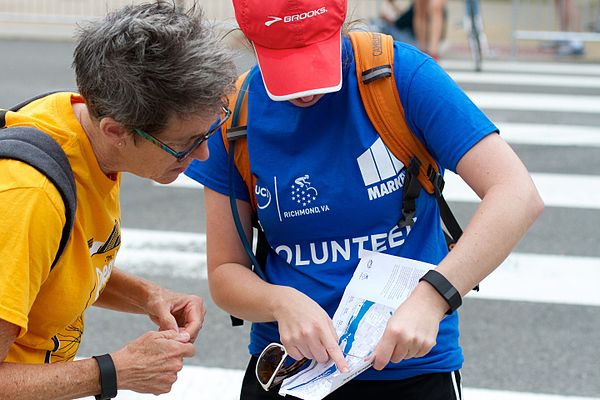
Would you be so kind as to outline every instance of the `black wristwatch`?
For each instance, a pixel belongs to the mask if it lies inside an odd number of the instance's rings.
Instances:
[[[95,400],[106,400],[111,399],[117,396],[117,380],[116,369],[113,360],[109,354],[105,354],[100,356],[93,356],[99,366],[100,374],[100,379],[101,393],[95,396]]]
[[[432,269],[420,278],[419,281],[425,281],[429,283],[444,299],[448,303],[449,307],[448,311],[446,312],[447,316],[451,314],[460,307],[462,303],[462,299],[459,292],[457,290],[442,274],[437,271]]]

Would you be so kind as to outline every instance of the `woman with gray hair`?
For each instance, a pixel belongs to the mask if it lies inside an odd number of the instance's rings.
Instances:
[[[69,206],[60,189],[45,171],[37,169],[17,156],[0,159],[0,261],[0,398],[38,399],[42,398],[69,399],[93,395],[100,399],[113,398],[120,389],[157,394],[169,392],[185,358],[194,355],[194,342],[202,326],[205,310],[200,297],[170,291],[145,280],[127,274],[116,268],[115,261],[121,241],[119,196],[120,174],[124,171],[162,183],[173,182],[193,159],[204,160],[209,156],[205,141],[230,116],[225,99],[234,88],[235,68],[230,55],[203,22],[200,9],[181,12],[170,3],[160,2],[124,7],[82,28],[77,39],[73,62],[79,93],[60,92],[42,96],[17,109],[0,113],[0,144],[3,136],[19,137],[33,132],[54,143],[66,157],[74,178],[77,206],[70,238],[62,248]],[[120,311],[145,314],[159,326],[159,332],[150,332],[132,341],[117,352],[74,361],[84,328],[83,314],[92,304]]]

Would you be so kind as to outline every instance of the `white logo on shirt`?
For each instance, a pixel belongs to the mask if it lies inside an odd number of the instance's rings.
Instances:
[[[357,158],[358,165],[365,185],[367,188],[368,194],[371,201],[385,196],[399,189],[403,186],[405,174],[405,167],[403,163],[395,157],[385,145],[380,137],[378,138],[373,145]]]
[[[260,186],[257,184],[255,187],[255,194],[257,203],[257,207],[260,209],[264,209],[268,207],[270,205],[272,196],[271,197],[271,193],[268,188]]]
[[[398,247],[403,245],[411,230],[411,225],[402,228],[395,225],[388,231],[376,233],[369,235],[345,238],[338,238],[327,241],[279,245],[273,250],[289,264],[296,266],[321,265],[327,263],[335,263],[343,260],[347,261],[360,258],[364,250],[368,249],[374,251],[381,252]],[[417,220],[416,216],[413,220],[415,224]]]
[[[310,177],[308,174],[301,177],[296,178],[293,185],[291,187],[291,199],[297,203],[305,207],[310,205],[314,201],[317,199],[318,193],[317,189],[311,186]]]
[[[94,301],[96,301],[105,285],[110,278],[115,261],[113,257],[109,263],[102,268],[96,267],[97,283],[95,297]]]

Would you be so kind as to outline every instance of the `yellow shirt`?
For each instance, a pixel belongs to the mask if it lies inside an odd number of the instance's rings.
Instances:
[[[120,242],[119,175],[110,180],[100,168],[88,138],[74,115],[72,104],[84,101],[79,95],[72,93],[57,93],[33,102],[16,113],[8,112],[6,116],[7,126],[33,126],[49,134],[60,144],[69,160],[75,176],[78,203],[73,231],[61,259],[51,272],[50,267],[57,251],[65,219],[65,208],[60,194],[46,177],[31,166],[15,160],[0,159],[0,318],[17,325],[21,328],[17,339],[9,350],[6,362],[39,363],[72,360],[76,355],[84,329],[84,311],[95,302],[109,279]]]

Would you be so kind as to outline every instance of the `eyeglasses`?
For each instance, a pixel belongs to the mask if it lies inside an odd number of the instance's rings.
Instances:
[[[156,145],[171,155],[179,160],[183,160],[184,159],[195,150],[205,141],[222,127],[222,125],[231,117],[231,111],[226,107],[221,107],[224,115],[221,119],[211,126],[211,128],[205,133],[196,139],[194,141],[188,148],[182,151],[177,151],[164,143],[152,135],[138,128],[134,128],[134,132],[145,139]]]
[[[289,357],[283,345],[276,343],[271,343],[264,349],[258,358],[255,370],[256,376],[263,389],[267,391],[281,383],[286,378],[291,376],[297,372],[311,360],[305,358],[295,361]]]

